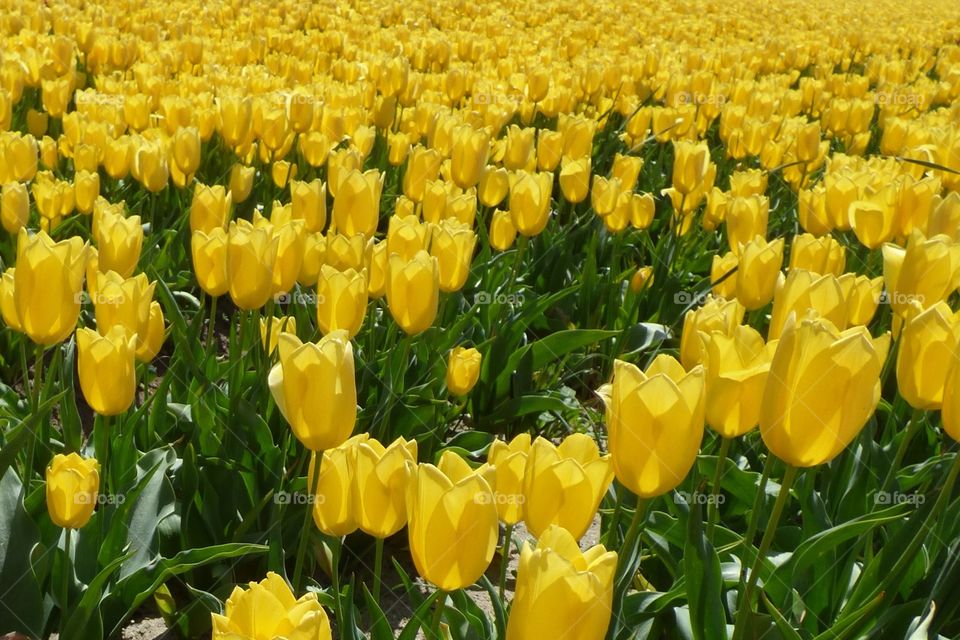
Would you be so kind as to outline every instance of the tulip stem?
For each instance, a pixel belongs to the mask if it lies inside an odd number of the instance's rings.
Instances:
[[[313,454],[316,458],[312,477],[308,479],[308,483],[307,488],[310,499],[306,507],[296,559],[293,577],[293,586],[298,592],[301,588],[301,579],[307,544],[309,537],[309,527],[311,520],[311,514],[313,507],[313,502],[312,498],[316,495],[316,491],[318,486],[322,461],[322,454],[317,452]]]
[[[713,532],[718,519],[719,511],[718,499],[723,471],[733,439],[721,436],[721,443],[717,458],[716,465],[708,507],[708,512],[706,536],[708,540],[712,542],[713,538]]]
[[[503,542],[502,555],[498,587],[499,585],[499,595],[502,602],[504,598],[506,578],[511,552],[514,524],[505,524],[504,544]]]
[[[68,603],[71,566],[70,558],[72,529],[68,527],[64,531],[64,557],[62,569],[61,594],[60,606],[61,610],[60,622],[61,624],[61,635],[64,635],[67,619]]]
[[[208,356],[213,348],[216,334],[215,329],[217,314],[217,308],[219,296],[212,296],[209,313],[206,340],[206,352]]]
[[[447,594],[443,590],[438,590],[438,595],[432,623],[431,626],[431,632],[436,640],[442,640],[443,636],[441,630],[442,618],[445,607],[445,603]]]
[[[334,610],[337,620],[337,624],[343,626],[344,622],[342,607],[340,586],[339,571],[340,560],[342,554],[343,538],[337,537],[331,547],[331,578],[334,602]]]
[[[772,512],[759,547],[737,610],[734,626],[733,640],[741,640],[744,636],[749,615],[753,608],[752,602],[753,594],[765,556],[772,543],[783,511],[789,499],[790,489],[796,477],[798,469],[792,465],[787,465],[784,477]]]
[[[612,622],[613,628],[608,637],[616,637],[618,633],[621,607],[631,584],[640,562],[640,556],[639,549],[636,555],[636,565],[633,564],[634,558],[633,550],[640,536],[641,527],[646,517],[649,501],[638,497],[635,508],[620,550],[614,588],[615,590],[612,606]]]
[[[384,546],[384,539],[379,537],[375,539],[374,577],[373,592],[373,597],[375,601],[379,603],[382,579],[382,565]],[[335,567],[333,571],[337,571]]]
[[[746,571],[746,547],[752,544],[758,527],[758,519],[762,508],[764,496],[766,492],[766,488],[775,458],[771,455],[768,455],[764,465],[751,511],[751,517],[749,521],[747,530],[742,539],[744,550],[740,555],[740,560],[741,564],[739,586],[740,592],[744,589],[747,576]]]
[[[912,414],[909,424],[897,450],[894,459],[885,476],[880,488],[880,493],[884,493],[889,489],[891,484],[895,479],[897,473],[900,469],[910,444],[923,425],[924,411],[919,409],[915,409]]]

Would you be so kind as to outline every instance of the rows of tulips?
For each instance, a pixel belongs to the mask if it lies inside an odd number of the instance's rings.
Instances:
[[[960,634],[960,498],[960,311],[960,10],[950,2],[725,1],[661,3],[383,2],[52,2],[30,5],[0,0],[0,522],[0,633],[73,638],[120,637],[131,617],[156,614],[178,636],[260,640],[283,638],[578,639],[677,638],[948,638]]]

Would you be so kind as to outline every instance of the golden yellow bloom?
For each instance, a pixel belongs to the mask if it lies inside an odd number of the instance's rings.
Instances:
[[[437,259],[420,250],[411,260],[406,261],[397,254],[390,255],[388,261],[386,296],[390,313],[399,326],[409,335],[421,333],[430,327],[437,315],[439,298],[439,267]]]
[[[208,234],[199,230],[193,232],[191,239],[191,251],[195,276],[201,289],[209,295],[216,297],[222,295],[228,291],[229,285],[227,274],[227,253],[228,239],[226,231],[221,227],[216,227]]]
[[[804,269],[821,274],[832,274],[839,277],[843,272],[845,267],[845,250],[843,246],[829,235],[818,237],[807,233],[796,235],[791,243],[789,269]]]
[[[728,201],[726,215],[726,226],[728,243],[730,250],[739,255],[741,245],[746,244],[757,236],[766,236],[769,212],[769,200],[764,196],[758,196],[732,198]]]
[[[927,239],[916,229],[911,235],[905,248],[890,244],[883,245],[883,276],[892,309],[901,316],[906,316],[916,304],[923,308],[927,308],[947,298],[960,284],[960,246],[945,235],[935,236]]]
[[[241,309],[258,309],[266,303],[274,292],[273,283],[274,264],[277,258],[279,238],[273,235],[269,229],[255,227],[245,220],[230,223],[228,236],[226,270],[229,293],[234,303]]]
[[[259,324],[261,343],[268,354],[272,354],[276,349],[279,342],[279,335],[286,333],[296,336],[296,319],[291,316],[270,316],[269,319],[260,316]]]
[[[190,209],[190,225],[191,231],[202,231],[208,234],[216,228],[225,229],[229,219],[232,200],[232,191],[228,191],[221,185],[207,186],[198,182],[195,187]]]
[[[315,233],[323,231],[326,225],[327,219],[326,184],[318,179],[309,182],[293,180],[290,184],[292,211],[292,218],[304,220],[304,226],[307,233]]]
[[[86,525],[92,516],[96,504],[99,487],[99,465],[96,459],[90,458],[84,459],[74,452],[67,455],[55,454],[46,470],[46,500],[48,512],[53,523],[61,528],[79,529]]]
[[[232,202],[238,204],[244,202],[250,195],[252,191],[255,168],[238,163],[231,168],[229,187],[229,191]]]
[[[770,339],[778,338],[790,314],[794,313],[801,317],[810,309],[815,310],[819,316],[829,321],[839,329],[845,328],[847,321],[847,303],[841,283],[833,274],[821,275],[807,270],[791,269],[785,279],[782,278],[775,294],[768,335]]]
[[[491,247],[499,251],[505,251],[514,245],[517,233],[517,229],[514,224],[511,212],[498,209],[494,211],[491,217],[490,227],[488,237]]]
[[[417,145],[411,151],[408,157],[407,164],[403,179],[403,194],[416,203],[422,201],[426,188],[427,183],[437,178],[443,158],[435,149],[430,149]]]
[[[644,266],[637,269],[631,278],[630,283],[631,291],[637,294],[652,284],[653,280],[653,268],[650,266]]]
[[[763,307],[773,299],[783,260],[784,241],[782,237],[769,243],[759,235],[745,244],[740,245],[737,284],[737,299],[746,309],[753,310]]]
[[[699,332],[710,334],[715,331],[721,331],[726,335],[732,336],[736,326],[742,322],[745,312],[744,308],[736,299],[726,300],[711,295],[702,306],[686,313],[681,336],[680,353],[680,360],[684,367],[689,370],[702,362],[705,354]]]
[[[732,337],[720,332],[700,334],[705,346],[705,417],[708,425],[723,436],[729,438],[740,436],[757,426],[764,387],[776,344],[775,340],[766,344],[759,333],[751,327],[741,325],[736,327]]]
[[[463,287],[469,275],[476,242],[476,235],[471,227],[449,217],[433,227],[429,253],[437,259],[439,274],[439,286],[441,291],[448,293],[458,291]]]
[[[475,348],[466,348],[459,346],[450,351],[446,375],[446,384],[449,391],[453,394],[459,396],[464,396],[472,390],[479,378],[481,362],[481,353]]]
[[[485,206],[490,207],[494,207],[500,204],[509,192],[510,182],[509,174],[507,170],[501,167],[499,168],[492,165],[487,165],[484,170],[479,184],[477,190],[479,200]]]
[[[874,316],[881,298],[883,286],[883,278],[879,277],[871,279],[864,275],[858,276],[852,273],[845,273],[838,279],[844,294],[847,306],[847,325],[868,325]]]
[[[430,232],[430,228],[427,224],[422,222],[415,216],[406,216],[402,217],[395,215],[388,220],[388,230],[386,240],[387,254],[397,254],[405,260],[410,260],[418,252],[427,249]]]
[[[546,226],[549,220],[550,210],[550,201],[553,183],[553,174],[544,172],[536,173],[529,173],[522,171],[517,173],[517,177],[510,190],[509,201],[509,208],[512,221],[515,227],[522,235],[530,237],[538,235]]]
[[[591,165],[591,158],[587,156],[576,160],[564,158],[561,163],[561,168],[559,176],[559,182],[564,198],[572,203],[582,202],[588,194],[590,187]]]
[[[676,140],[674,144],[674,157],[672,185],[679,193],[686,195],[693,193],[703,182],[707,174],[708,169],[711,163],[709,149],[706,142],[695,143],[685,140]]]
[[[3,185],[0,200],[0,220],[4,229],[11,234],[17,234],[21,228],[27,225],[29,218],[29,196],[25,185],[20,183],[12,182]]]
[[[101,335],[89,328],[78,329],[76,334],[78,371],[81,389],[88,404],[100,415],[111,416],[120,414],[127,410],[134,400],[136,389],[135,358],[137,335],[130,333],[120,324],[111,327]]]
[[[362,173],[355,170],[346,174],[338,188],[338,192],[334,201],[332,215],[338,231],[348,235],[361,234],[369,237],[376,231],[380,208],[380,199],[383,182],[383,174],[376,170],[372,170]]]
[[[356,490],[355,473],[357,461],[358,445],[367,442],[370,437],[366,434],[357,434],[336,447],[312,453],[307,478],[311,487],[314,480],[316,457],[321,454],[320,472],[316,489],[310,491],[310,495],[315,497],[312,515],[317,528],[325,534],[337,537],[345,536],[355,531],[358,527],[359,496]]]
[[[369,535],[380,538],[386,538],[398,532],[407,522],[406,488],[410,480],[411,470],[417,459],[417,442],[400,437],[386,447],[373,438],[357,443],[355,464],[352,470],[354,495],[353,502],[357,522],[360,528]]]
[[[897,356],[896,371],[898,386],[901,395],[914,409],[933,410],[940,409],[944,399],[946,377],[955,351],[960,343],[960,315],[953,312],[945,302],[941,301],[906,319],[900,338],[899,352]]]
[[[284,579],[270,571],[262,582],[250,582],[247,589],[236,586],[226,602],[223,615],[211,614],[213,627],[212,640],[258,640],[280,638],[291,640],[332,640],[329,621],[314,592],[308,592],[297,600]]]
[[[494,440],[488,452],[488,462],[495,470],[495,498],[499,519],[506,524],[515,524],[523,519],[525,499],[523,491],[527,461],[531,443],[530,433],[521,433],[513,438],[509,443],[499,440]]]
[[[318,327],[324,336],[338,330],[345,330],[351,339],[359,332],[366,314],[368,295],[366,269],[359,272],[352,269],[340,271],[326,265],[322,265],[317,284],[317,311]]]
[[[451,178],[463,190],[477,185],[482,174],[487,161],[489,150],[489,136],[485,131],[475,130],[467,124],[454,130],[453,145],[451,157]]]
[[[135,270],[140,257],[144,236],[140,216],[125,217],[124,215],[111,213],[108,209],[99,214],[93,214],[98,217],[95,235],[99,258],[99,267],[101,271],[115,271],[125,278],[131,276]]]

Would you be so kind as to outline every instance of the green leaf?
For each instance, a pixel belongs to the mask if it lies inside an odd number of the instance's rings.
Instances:
[[[726,637],[726,616],[722,600],[723,581],[719,559],[713,547],[704,534],[701,508],[699,504],[691,507],[688,519],[686,541],[684,548],[683,561],[688,604],[690,611],[690,619],[695,640],[710,640]]]

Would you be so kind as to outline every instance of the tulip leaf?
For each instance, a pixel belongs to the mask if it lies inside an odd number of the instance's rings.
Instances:
[[[764,604],[770,613],[778,630],[785,640],[803,640],[803,638],[790,624],[782,613],[770,602],[765,593],[761,592],[761,596]]]
[[[365,583],[362,584],[365,601],[368,608],[371,621],[370,640],[393,640],[393,632],[381,608],[370,592]]]
[[[710,640],[726,637],[726,616],[722,599],[723,582],[719,559],[715,550],[706,536],[703,527],[701,506],[697,504],[690,508],[688,517],[686,542],[684,548],[683,560],[687,589],[687,597],[694,640]]]
[[[29,517],[21,500],[22,483],[12,469],[8,469],[0,479],[0,585],[4,585],[0,592],[0,631],[18,631],[36,637],[41,637],[49,610],[44,604],[40,583],[31,564],[32,550],[39,543],[40,533]]]
[[[421,628],[429,629],[430,621],[430,608],[441,596],[445,596],[444,592],[436,591],[421,602],[414,611],[410,619],[397,637],[397,640],[416,640],[418,632]],[[430,634],[424,633],[425,637],[430,637]]]
[[[496,634],[495,638],[501,639],[506,637],[506,620],[507,618],[504,603],[501,599],[499,594],[494,586],[487,576],[483,575],[480,579],[479,583],[486,591],[492,604],[494,611],[494,622],[496,629]]]

